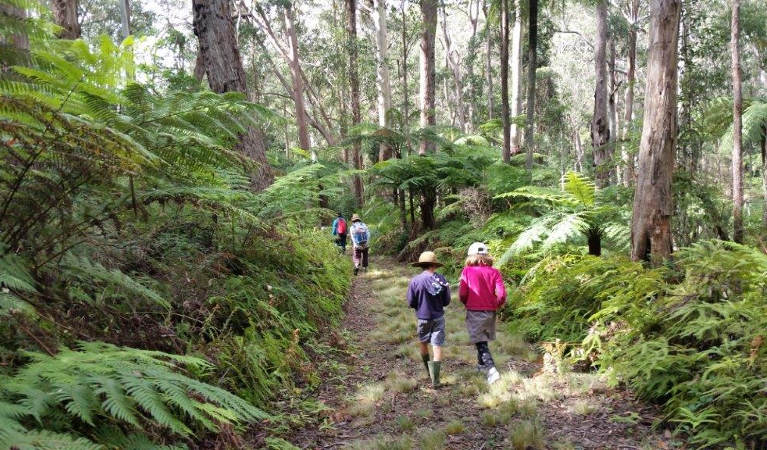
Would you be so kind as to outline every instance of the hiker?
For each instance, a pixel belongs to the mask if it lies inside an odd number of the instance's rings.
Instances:
[[[484,243],[475,242],[469,248],[465,266],[460,276],[459,289],[459,298],[466,308],[466,325],[471,343],[475,345],[477,350],[478,369],[486,375],[488,383],[492,384],[500,378],[488,346],[489,341],[495,340],[495,333],[496,311],[506,302],[506,292],[501,273],[493,265],[493,260],[489,254],[487,247]]]
[[[343,216],[342,212],[338,212],[338,216],[337,217],[332,224],[332,234],[337,237],[336,239],[336,243],[340,248],[342,254],[345,254],[347,241],[347,224]]]
[[[353,250],[352,255],[354,266],[354,275],[358,274],[360,268],[366,271],[368,266],[369,249],[368,245],[370,238],[370,232],[366,224],[361,219],[359,215],[355,213],[351,218],[352,224],[350,230]]]
[[[436,273],[436,269],[443,265],[437,261],[436,255],[430,251],[425,251],[420,256],[418,262],[412,263],[412,266],[423,268],[422,273],[414,277],[410,282],[407,293],[407,299],[409,306],[415,310],[417,321],[417,330],[422,360],[434,387],[440,386],[440,371],[442,352],[442,347],[445,341],[445,327],[444,308],[450,303],[450,295],[449,284],[441,274]],[[432,344],[433,358],[430,362],[428,344]]]

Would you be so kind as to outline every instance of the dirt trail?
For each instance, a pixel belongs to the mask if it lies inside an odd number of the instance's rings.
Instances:
[[[647,448],[669,448],[678,446],[649,429],[655,411],[636,402],[627,392],[608,388],[603,378],[593,374],[543,371],[537,353],[520,339],[509,334],[500,325],[497,341],[491,343],[491,349],[503,378],[490,388],[476,370],[476,355],[464,328],[462,306],[455,295],[446,315],[447,337],[442,374],[443,387],[432,389],[417,351],[414,319],[404,300],[407,283],[415,270],[385,259],[375,259],[368,274],[361,274],[355,281],[342,331],[337,336],[337,345],[346,349],[341,354],[316,363],[328,371],[319,390],[313,393],[312,400],[321,406],[318,418],[302,429],[293,430],[283,438],[302,448],[470,449],[497,448],[533,449],[542,448],[565,449],[598,448],[620,449]]]

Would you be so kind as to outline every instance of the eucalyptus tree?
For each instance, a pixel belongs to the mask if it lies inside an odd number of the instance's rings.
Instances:
[[[361,123],[360,98],[359,76],[358,69],[358,49],[357,36],[356,13],[357,9],[356,4],[356,0],[345,0],[346,12],[346,25],[348,48],[347,47],[349,63],[348,66],[351,95],[352,115],[352,123],[354,127]],[[362,206],[363,202],[363,189],[362,180],[359,174],[355,174],[353,178],[353,184],[354,196],[358,207]],[[352,156],[354,168],[358,170],[362,169],[362,164],[361,147],[359,142],[353,143],[353,152]]]
[[[388,63],[388,44],[387,7],[386,0],[373,0],[373,21],[375,29],[376,45],[377,103],[379,126],[386,127],[390,126],[389,113],[392,106],[392,96]],[[379,160],[385,160],[391,158],[391,148],[385,143],[381,143],[379,147]]]
[[[234,91],[247,94],[246,77],[240,54],[229,0],[193,0],[192,5],[194,34],[198,37],[200,54],[211,90],[218,93]],[[273,179],[272,171],[266,158],[266,147],[263,130],[250,126],[246,132],[240,135],[236,148],[255,162],[256,166],[255,173],[251,173],[251,183],[254,189],[261,190],[270,185]]]
[[[535,96],[537,56],[538,32],[538,0],[529,0],[529,8],[528,17],[529,21],[528,32],[528,61],[527,84],[527,100],[526,123],[525,133],[526,159],[526,168],[530,174],[532,174],[533,156],[535,145],[534,136]]]
[[[643,126],[639,155],[639,169],[634,198],[631,234],[632,246],[631,256],[633,260],[650,259],[657,264],[672,253],[671,217],[673,212],[673,201],[671,188],[677,132],[677,49],[681,0],[652,0],[649,36],[649,48],[647,70],[647,92],[653,92],[645,98]]]
[[[509,49],[509,0],[500,0],[500,18],[501,40],[500,44],[501,84],[502,119],[503,129],[502,158],[505,163],[509,163],[511,155],[511,127],[508,89]]]
[[[522,0],[514,0],[514,21],[511,39],[511,54],[510,59],[511,77],[511,89],[510,114],[512,118],[510,133],[510,152],[513,156],[521,152],[521,133],[516,119],[521,114],[522,108],[522,92],[521,88],[522,62],[521,52],[522,48]]]
[[[420,79],[419,96],[421,113],[420,114],[420,127],[424,128],[436,125],[435,105],[436,89],[435,44],[437,21],[438,0],[420,0],[420,5],[422,21],[420,52]],[[420,141],[419,150],[419,155],[424,155],[428,152],[434,150],[434,144],[425,139]]]
[[[733,115],[732,140],[733,144],[732,151],[732,190],[733,212],[733,241],[743,243],[743,219],[742,215],[743,205],[743,189],[742,114],[743,103],[741,83],[740,48],[739,44],[740,30],[740,0],[731,0],[731,49],[732,65]]]
[[[597,29],[595,47],[595,67],[596,81],[594,97],[594,107],[591,125],[591,136],[595,169],[595,179],[597,187],[604,188],[609,182],[609,151],[610,131],[608,115],[608,91],[606,57],[607,38],[608,34],[607,28],[608,8],[607,0],[599,0],[596,7]]]
[[[78,0],[52,0],[51,4],[56,24],[60,26],[61,30],[58,34],[58,36],[64,39],[78,39],[81,35],[81,29],[78,17]]]

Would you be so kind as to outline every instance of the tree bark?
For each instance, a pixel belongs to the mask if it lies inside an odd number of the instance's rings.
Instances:
[[[624,180],[624,185],[629,188],[634,184],[636,176],[635,172],[634,155],[630,154],[628,147],[629,140],[634,118],[634,93],[636,74],[637,25],[639,10],[639,0],[630,0],[630,19],[627,49],[628,56],[627,81],[625,96],[624,100],[625,106],[624,123],[622,137],[622,157],[625,165]]]
[[[607,107],[608,99],[608,91],[606,61],[607,29],[607,0],[600,0],[597,6],[597,33],[595,47],[595,66],[596,82],[594,98],[594,110],[591,125],[591,136],[595,169],[595,180],[597,187],[603,188],[609,184],[609,150],[610,131]]]
[[[763,124],[762,127],[761,146],[762,172],[762,181],[763,197],[764,201],[762,223],[763,230],[767,231],[767,124]]]
[[[443,4],[442,9],[442,22],[443,36],[445,44],[445,48],[446,66],[450,71],[453,76],[453,93],[455,105],[455,117],[459,124],[459,128],[462,132],[466,132],[466,110],[463,97],[463,82],[460,65],[460,56],[457,51],[453,48],[451,35],[448,30],[446,6]]]
[[[500,52],[500,76],[501,90],[502,112],[503,138],[502,157],[504,163],[509,163],[511,155],[511,132],[510,113],[508,89],[509,45],[509,17],[508,0],[500,0],[500,29],[501,33]]]
[[[59,38],[73,40],[81,37],[81,28],[78,19],[78,0],[52,0],[51,4],[53,10],[55,22],[62,28],[58,35]]]
[[[522,46],[522,9],[521,0],[514,0],[515,7],[513,31],[512,30],[511,67],[511,114],[512,121],[510,133],[511,141],[511,145],[510,152],[512,156],[521,153],[521,132],[515,120],[521,113],[522,109],[522,93],[521,86],[522,62],[521,52]]]
[[[643,259],[658,264],[672,253],[671,217],[673,212],[673,200],[671,187],[677,131],[677,49],[681,0],[652,0],[645,103],[642,135],[639,154],[639,169],[634,200],[631,236],[632,240],[632,259],[636,261]]]
[[[733,241],[743,243],[743,220],[742,216],[743,200],[743,173],[742,150],[742,100],[740,54],[739,46],[740,24],[739,20],[740,12],[740,0],[732,0],[731,39],[733,106],[733,138],[732,161],[732,189],[733,211]]]
[[[295,28],[295,14],[291,3],[289,3],[282,9],[283,20],[286,33],[289,41],[288,54],[288,62],[291,73],[292,83],[292,95],[295,106],[295,115],[298,132],[298,136],[299,146],[304,150],[311,151],[312,149],[307,121],[307,116],[304,95],[304,89],[303,80],[300,69],[299,51],[297,34]]]
[[[420,85],[419,92],[421,112],[420,117],[420,127],[424,128],[436,125],[435,106],[436,87],[435,56],[435,38],[437,22],[437,0],[420,0],[420,5],[422,17],[422,29],[420,51]],[[419,148],[419,155],[424,155],[435,149],[434,143],[422,138]]]
[[[483,7],[483,12],[485,17],[486,27],[486,47],[485,49],[486,53],[485,70],[487,90],[487,98],[488,120],[493,120],[494,101],[492,67],[492,35],[489,24],[489,9],[488,0],[485,0]]]
[[[387,115],[391,107],[391,92],[390,77],[388,65],[388,34],[386,14],[386,0],[373,0],[373,21],[375,25],[376,36],[377,92],[378,95],[377,102],[379,126],[383,128],[391,126]],[[383,161],[391,158],[392,154],[391,147],[385,143],[379,144],[379,160]]]
[[[199,41],[199,50],[202,57],[210,88],[215,92],[220,93],[235,91],[247,94],[246,79],[237,43],[230,7],[229,0],[193,0],[193,30]],[[249,128],[246,133],[240,135],[236,149],[254,161],[258,167],[255,173],[251,174],[251,183],[254,189],[261,190],[271,184],[273,176],[266,157],[266,149],[263,132],[256,128]]]
[[[402,41],[402,72],[403,94],[403,109],[404,115],[402,127],[402,130],[406,137],[406,143],[408,155],[410,155],[411,147],[411,143],[409,129],[409,116],[410,112],[409,107],[410,102],[408,84],[408,57],[409,51],[407,39],[407,27],[406,4],[406,0],[401,0],[401,7],[402,29],[401,37]]]
[[[527,103],[525,136],[524,140],[527,152],[526,159],[526,170],[532,174],[533,156],[535,150],[534,133],[535,101],[535,92],[537,60],[537,28],[538,0],[529,0],[529,26],[528,32],[529,36],[528,55],[527,94]]]
[[[357,30],[356,23],[356,0],[346,0],[346,7],[347,19],[346,28],[348,41],[349,73],[349,78],[351,91],[352,113],[352,123],[354,126],[359,125],[361,121],[360,96],[358,65]],[[355,173],[353,181],[353,189],[357,207],[363,206],[363,188],[361,176]],[[362,158],[359,140],[354,142],[352,156],[355,169],[362,170]]]
[[[610,81],[608,100],[609,130],[608,160],[612,163],[608,174],[611,179],[617,180],[619,175],[617,169],[611,166],[615,156],[616,142],[619,135],[618,127],[619,123],[616,98],[619,87],[616,74],[616,47],[614,37],[610,36],[608,40],[609,54],[608,65]]]

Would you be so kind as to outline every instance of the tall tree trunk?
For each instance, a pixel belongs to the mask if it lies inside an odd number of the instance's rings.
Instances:
[[[607,107],[608,99],[608,91],[606,61],[607,29],[607,0],[600,0],[597,6],[597,33],[595,47],[595,64],[596,82],[594,98],[594,110],[591,125],[591,136],[595,169],[595,179],[597,187],[602,188],[609,184],[609,176],[608,163],[610,132]]]
[[[524,140],[527,152],[526,159],[526,170],[532,174],[533,156],[535,150],[534,131],[535,103],[536,68],[537,64],[537,28],[538,0],[529,0],[529,22],[528,33],[529,35],[527,89],[527,113],[525,135]]]
[[[81,37],[81,28],[78,19],[78,0],[52,0],[51,4],[53,10],[55,22],[62,28],[58,35],[60,38],[73,40]]]
[[[739,40],[740,30],[739,16],[740,10],[740,0],[732,0],[731,39],[733,106],[733,138],[732,161],[732,184],[733,218],[734,229],[733,240],[739,243],[743,243],[743,221],[742,217],[743,199],[743,174],[742,151],[742,98]]]
[[[488,0],[485,0],[483,6],[483,12],[485,17],[486,27],[486,36],[485,47],[486,54],[485,69],[487,92],[487,98],[488,120],[493,120],[494,100],[492,68],[492,36],[491,29],[489,25],[489,7]]]
[[[401,0],[401,7],[402,31],[401,33],[402,47],[402,72],[403,94],[403,109],[404,115],[402,127],[402,130],[406,137],[406,143],[408,156],[410,155],[411,149],[411,143],[409,129],[410,112],[409,107],[410,101],[409,97],[408,76],[408,56],[409,52],[407,40],[407,27],[406,4],[406,0]]]
[[[517,118],[521,114],[522,108],[522,91],[521,87],[522,63],[521,51],[522,47],[522,7],[521,0],[514,0],[515,9],[514,14],[514,22],[511,41],[511,59],[510,63],[511,67],[511,114],[512,119]],[[521,132],[515,120],[513,120],[510,131],[511,141],[510,154],[515,155],[521,153]]]
[[[639,170],[634,199],[631,236],[632,240],[632,259],[636,261],[641,259],[650,260],[657,264],[672,253],[671,217],[673,212],[673,202],[671,186],[673,172],[674,154],[677,136],[677,45],[681,0],[652,0],[646,87],[643,127],[639,155]]]
[[[767,124],[763,124],[762,127],[761,146],[762,172],[762,181],[763,197],[764,201],[762,223],[763,230],[767,231]]]
[[[474,81],[474,64],[468,64],[467,67],[468,92],[470,100],[468,103],[468,121],[471,128],[473,130],[476,124],[477,117],[476,110],[476,103],[477,93],[475,88],[476,84]],[[481,4],[481,0],[469,0],[468,9],[468,13],[472,31],[468,41],[474,45],[476,37]]]
[[[289,41],[288,54],[288,63],[290,68],[292,81],[292,95],[295,106],[295,113],[299,145],[304,151],[311,151],[312,147],[309,134],[304,96],[304,89],[303,80],[300,69],[299,48],[297,35],[295,27],[295,16],[292,4],[288,3],[282,10],[283,20],[286,33]]]
[[[453,76],[453,94],[455,105],[455,117],[462,132],[466,132],[466,110],[463,97],[463,82],[460,65],[460,56],[457,51],[452,47],[452,39],[449,31],[448,31],[446,6],[443,4],[442,9],[442,22],[443,36],[445,44],[445,48],[446,66],[450,71]]]
[[[500,29],[501,33],[500,52],[500,76],[501,90],[502,112],[503,138],[502,157],[504,163],[509,163],[511,154],[511,135],[510,112],[508,90],[509,46],[509,17],[508,0],[500,0]]]
[[[610,74],[610,83],[608,100],[609,128],[609,135],[608,158],[611,162],[614,160],[617,139],[619,135],[619,122],[616,97],[618,92],[619,86],[616,74],[616,46],[614,36],[610,36],[608,41],[609,53],[608,66]],[[618,170],[611,167],[609,174],[610,178],[614,178],[617,182],[619,178]]]
[[[435,38],[437,22],[437,0],[420,0],[420,5],[422,17],[422,29],[420,51],[420,83],[419,96],[421,105],[420,126],[424,128],[436,125],[435,106],[436,87],[435,56]],[[434,150],[434,143],[422,138],[419,149],[419,155],[424,155],[428,152]]]
[[[235,91],[247,94],[245,73],[237,44],[229,0],[193,0],[193,30],[199,41],[199,48],[203,61],[211,90],[220,93]],[[273,176],[266,157],[266,149],[263,132],[259,129],[250,127],[245,134],[240,135],[236,148],[255,162],[258,167],[251,177],[251,182],[254,189],[261,190],[271,184]]]
[[[390,127],[388,113],[391,108],[391,92],[390,77],[388,65],[388,34],[386,14],[386,0],[373,0],[373,21],[375,26],[376,36],[377,90],[378,98],[377,96],[378,119],[380,127]],[[379,160],[383,161],[391,158],[392,154],[391,147],[385,143],[379,144]]]
[[[576,126],[574,129],[574,142],[576,157],[574,168],[578,173],[583,171],[582,159],[583,161],[583,149],[579,131]]]
[[[622,137],[622,157],[625,165],[624,180],[625,187],[630,187],[635,183],[634,155],[630,154],[628,147],[632,127],[634,119],[634,93],[636,74],[637,25],[639,10],[639,0],[629,0],[631,5],[629,14],[631,20],[628,37],[627,50],[628,56],[627,83],[624,102],[625,106],[624,123]]]
[[[356,16],[356,0],[346,0],[348,49],[349,55],[349,76],[351,92],[352,110],[352,124],[356,126],[360,124],[361,120],[360,99],[360,93],[358,69],[358,54],[357,39]],[[353,187],[356,203],[359,208],[363,205],[363,188],[361,176],[355,173],[353,181]],[[362,169],[362,158],[359,140],[354,142],[352,156],[355,169]]]

